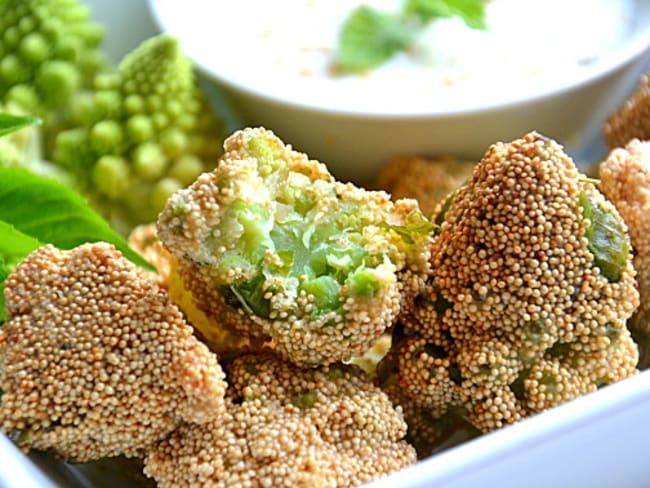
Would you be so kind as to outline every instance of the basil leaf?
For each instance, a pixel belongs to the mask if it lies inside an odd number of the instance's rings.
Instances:
[[[381,64],[398,52],[406,48],[413,40],[417,33],[402,16],[376,10],[366,6],[361,6],[353,11],[343,26],[340,35],[336,63],[337,68],[350,71],[358,71],[371,68]]]
[[[15,266],[17,264],[30,253],[42,245],[38,240],[21,232],[6,222],[0,220],[0,325],[4,320],[5,316],[4,307],[4,282]]]
[[[36,124],[40,124],[40,119],[34,117],[26,116],[21,116],[3,113],[0,113],[0,136],[2,136],[23,128],[32,125]]]
[[[128,259],[138,265],[150,270],[156,269],[136,252],[131,249],[126,241],[116,232],[109,225],[101,216],[92,210],[81,196],[58,182],[21,169],[9,168],[0,168],[0,218],[21,232],[33,237],[43,243],[50,243],[61,249],[70,249],[87,242],[105,241],[114,245]],[[0,243],[6,239],[0,231]]]

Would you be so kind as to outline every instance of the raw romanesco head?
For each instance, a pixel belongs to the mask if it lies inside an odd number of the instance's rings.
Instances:
[[[207,100],[197,86],[191,63],[181,51],[177,41],[171,37],[163,35],[148,39],[123,59],[116,71],[97,75],[94,84],[94,91],[75,98],[72,110],[76,127],[58,134],[54,156],[55,162],[65,167],[77,177],[80,188],[100,210],[104,212],[118,229],[128,231],[134,224],[153,222],[169,196],[175,191],[187,185],[204,171],[214,166],[221,151],[222,135],[221,124],[210,110]]]
[[[88,85],[89,81],[105,63],[99,46],[103,38],[103,28],[88,21],[88,9],[77,0],[6,0],[0,3],[0,89],[0,101],[18,103],[31,114],[49,119],[58,111],[65,108],[73,95],[81,88]]]

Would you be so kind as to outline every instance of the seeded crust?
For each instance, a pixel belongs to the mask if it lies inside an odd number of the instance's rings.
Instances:
[[[173,261],[173,256],[163,247],[158,238],[156,227],[154,223],[138,225],[131,231],[128,237],[128,245],[137,252],[156,268],[156,272],[152,272],[151,276],[158,284],[162,288],[168,290]]]
[[[214,171],[200,176],[189,188],[179,191],[170,198],[158,221],[158,230],[162,243],[179,261],[179,273],[187,290],[196,295],[196,302],[205,314],[220,321],[244,336],[272,340],[281,355],[298,365],[326,364],[362,355],[393,322],[399,312],[403,292],[408,287],[397,279],[402,271],[421,272],[428,267],[428,250],[425,246],[409,254],[389,240],[383,225],[404,225],[409,214],[419,210],[415,199],[392,202],[386,192],[364,190],[353,185],[336,182],[323,164],[313,160],[286,145],[265,128],[239,130],[225,141],[225,153]],[[240,279],[249,279],[244,269],[229,269],[225,274],[216,271],[216,264],[225,249],[215,249],[213,233],[228,206],[238,199],[255,202],[265,201],[267,189],[248,144],[254,139],[262,139],[281,154],[281,159],[292,171],[309,177],[313,184],[334,184],[336,196],[318,202],[319,208],[324,215],[338,199],[365,204],[375,220],[363,229],[364,239],[368,243],[367,250],[374,256],[384,256],[382,262],[366,263],[376,267],[375,277],[380,281],[379,290],[369,299],[356,299],[346,285],[340,288],[341,308],[318,315],[314,314],[314,297],[301,290],[296,297],[273,291],[284,286],[267,279],[265,286],[272,309],[268,318],[258,316],[227,296],[228,284]]]
[[[155,442],[167,436],[183,420],[201,423],[217,418],[224,412],[225,380],[215,355],[194,337],[191,328],[163,290],[144,272],[129,262],[111,244],[98,243],[83,245],[70,251],[60,251],[49,245],[35,251],[19,264],[5,282],[7,320],[0,332],[0,386],[3,392],[0,408],[1,431],[14,438],[22,449],[52,450],[67,460],[83,462],[119,455],[139,456]]]
[[[604,125],[604,134],[606,142],[610,149],[624,146],[633,139],[650,140],[650,75],[643,75],[637,88],[633,93],[628,100],[609,116]]]
[[[465,186],[458,189],[432,248],[431,274],[408,316],[411,321],[404,325],[413,338],[399,346],[397,382],[419,407],[428,408],[434,418],[439,418],[452,408],[466,408],[469,421],[485,433],[593,390],[636,373],[638,351],[625,324],[639,303],[631,254],[626,258],[620,278],[611,283],[596,266],[585,233],[591,221],[584,218],[579,196],[583,193],[601,210],[616,216],[623,230],[627,230],[615,208],[592,184],[583,178],[559,144],[533,132],[516,141],[492,145]]]
[[[227,416],[206,425],[184,424],[168,439],[158,444],[145,458],[145,473],[155,479],[161,488],[182,486],[237,487],[295,486],[306,487],[345,487],[356,486],[402,468],[415,461],[415,450],[403,440],[406,430],[401,410],[393,407],[386,395],[355,369],[337,365],[309,370],[300,369],[270,354],[240,356],[228,369],[229,400]]]
[[[628,226],[631,240],[634,250],[634,266],[637,271],[637,278],[640,295],[640,307],[631,319],[632,326],[646,333],[650,333],[650,179],[650,142],[633,139],[623,148],[614,149],[599,166],[600,188],[615,205]]]
[[[409,156],[392,159],[382,170],[377,180],[376,187],[390,193],[393,199],[410,198],[416,199],[422,211],[428,218],[436,213],[436,209],[450,193],[460,186],[471,174],[475,163],[459,161],[449,157],[431,158]]]

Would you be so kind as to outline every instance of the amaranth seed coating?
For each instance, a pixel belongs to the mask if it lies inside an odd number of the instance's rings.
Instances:
[[[183,420],[201,423],[217,418],[224,412],[225,380],[215,355],[196,339],[181,313],[154,281],[128,261],[110,244],[96,243],[83,245],[70,251],[60,251],[49,245],[36,250],[18,265],[5,282],[7,321],[0,331],[0,383],[3,393],[0,405],[0,425],[3,432],[15,439],[23,449],[54,450],[60,457],[79,462],[119,455],[139,456],[153,443],[165,437]]]

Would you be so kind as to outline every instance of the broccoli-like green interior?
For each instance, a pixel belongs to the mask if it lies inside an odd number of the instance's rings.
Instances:
[[[594,256],[594,262],[604,276],[611,282],[616,282],[620,279],[626,264],[630,251],[630,246],[627,235],[619,220],[615,215],[602,209],[590,199],[585,193],[581,192],[579,199],[583,212],[583,217],[590,220],[590,224],[585,233],[589,243],[588,248]]]
[[[258,173],[262,178],[263,188],[255,189],[266,196],[250,202],[240,198],[232,202],[223,213],[213,247],[225,249],[219,260],[219,272],[224,277],[232,269],[240,270],[247,278],[230,284],[227,288],[247,311],[268,319],[272,309],[268,293],[282,293],[288,297],[297,297],[302,291],[313,296],[313,306],[310,313],[314,315],[336,310],[342,306],[341,287],[347,286],[349,296],[357,298],[371,298],[381,289],[381,283],[376,271],[380,259],[369,254],[362,228],[373,222],[371,211],[365,202],[346,200],[338,197],[332,180],[315,179],[296,171],[290,171],[279,159],[278,149],[260,139],[251,139],[247,149],[257,159]]]

